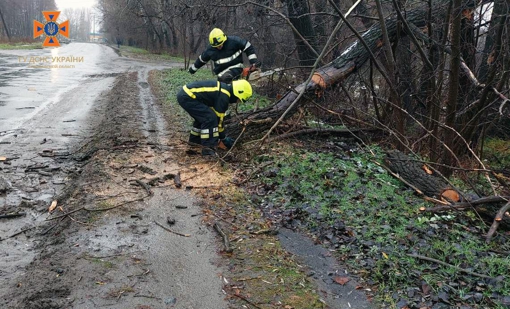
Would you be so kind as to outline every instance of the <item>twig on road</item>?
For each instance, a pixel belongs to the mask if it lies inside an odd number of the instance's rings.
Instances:
[[[19,212],[17,213],[10,213],[2,214],[0,215],[0,219],[7,219],[19,217],[24,216],[27,214],[24,212]]]
[[[4,238],[0,238],[0,241],[6,240],[7,239],[12,238],[18,235],[35,228],[35,226],[31,227],[30,227],[13,234]]]
[[[177,188],[181,188],[182,186],[181,178],[180,175],[180,171],[178,172],[177,173],[174,178],[174,183]]]
[[[228,237],[219,224],[219,223],[215,222],[213,227],[223,239],[224,244],[225,248],[225,252],[230,253],[233,251],[230,245],[230,243]]]
[[[156,221],[153,222],[155,223],[167,231],[175,234],[181,236],[185,237],[189,237],[192,235],[188,234],[185,234],[174,231],[164,226]]]
[[[153,193],[150,188],[150,186],[142,181],[137,179],[137,180],[134,181],[140,186],[144,188],[149,195],[153,195]]]
[[[261,307],[260,307],[252,302],[252,301],[249,300],[245,297],[239,294],[233,293],[233,295],[243,300],[252,306],[254,306],[256,308],[261,309]]]
[[[105,208],[88,209],[83,207],[84,210],[92,212],[97,211],[105,211],[120,207],[134,202],[141,201],[148,197],[150,197],[150,195],[147,195],[140,198],[133,200],[127,201],[111,207]]]

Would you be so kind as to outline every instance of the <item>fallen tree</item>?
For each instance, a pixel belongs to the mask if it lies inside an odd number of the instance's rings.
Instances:
[[[474,210],[487,224],[491,224],[491,227],[487,233],[486,240],[488,242],[492,239],[498,228],[506,230],[510,230],[510,215],[508,211],[510,207],[510,196],[501,196],[479,197],[476,194],[463,192],[456,188],[440,175],[430,166],[423,162],[412,158],[405,154],[398,151],[387,152],[385,162],[386,168],[396,177],[426,199],[439,206],[421,210],[428,212],[462,211],[467,210]]]
[[[235,136],[245,133],[249,136],[259,136],[261,132],[267,130],[287,111],[285,118],[291,117],[299,105],[294,103],[302,93],[313,95],[343,81],[359,69],[371,58],[377,66],[378,62],[374,54],[383,46],[383,32],[379,23],[374,24],[371,28],[361,35],[348,23],[341,11],[337,9],[338,13],[358,38],[345,49],[340,56],[330,63],[316,69],[310,81],[301,83],[281,97],[274,105],[248,114],[240,114],[227,121],[229,132]],[[405,19],[412,28],[423,28],[427,25],[429,8],[424,1],[418,6],[413,8],[406,13]],[[433,16],[440,20],[446,18],[448,2],[443,0],[436,0],[431,8]],[[395,16],[386,20],[386,26],[390,41],[395,41],[398,37],[399,18]],[[410,27],[408,33],[412,32]],[[383,75],[384,71],[380,70]]]

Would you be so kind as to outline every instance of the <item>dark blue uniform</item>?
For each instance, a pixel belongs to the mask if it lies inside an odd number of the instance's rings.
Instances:
[[[258,60],[255,52],[255,48],[246,40],[236,36],[227,36],[227,40],[223,44],[221,50],[215,47],[209,46],[199,57],[189,69],[190,73],[194,73],[209,61],[213,60],[213,71],[218,76],[218,80],[224,82],[229,83],[234,79],[240,76],[244,67],[243,62],[243,53],[246,53],[250,64],[257,64]]]
[[[232,85],[213,80],[201,81],[192,82],[182,87],[177,96],[177,100],[180,106],[190,114],[194,121],[189,140],[191,143],[200,144],[205,147],[216,148],[219,138],[225,138],[225,134],[223,124],[223,119],[228,108],[229,104],[237,102],[238,98],[234,94]]]

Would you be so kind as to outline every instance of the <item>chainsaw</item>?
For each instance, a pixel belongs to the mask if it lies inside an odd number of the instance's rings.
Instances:
[[[241,76],[242,79],[249,80],[250,74],[258,69],[257,68],[255,65],[255,64],[250,65],[250,66],[243,69]]]

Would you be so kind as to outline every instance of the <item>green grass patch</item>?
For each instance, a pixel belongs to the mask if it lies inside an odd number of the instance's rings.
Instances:
[[[150,60],[170,61],[175,62],[180,62],[184,63],[184,59],[181,57],[174,56],[167,53],[153,53],[145,49],[129,46],[121,45],[119,50],[122,55],[128,57],[145,59]]]
[[[375,163],[383,161],[383,151],[376,146],[370,150],[356,149],[347,153],[323,151],[314,152],[309,150],[284,147],[254,159],[258,162],[275,162],[260,173],[257,183],[269,193],[264,198],[255,201],[264,207],[279,205],[290,213],[289,220],[301,222],[301,227],[315,234],[331,248],[336,248],[336,253],[356,272],[362,274],[366,284],[377,292],[376,299],[384,306],[393,307],[397,302],[406,301],[411,309],[429,305],[426,299],[410,296],[410,290],[422,291],[423,282],[431,287],[430,297],[447,298],[450,303],[468,304],[474,308],[483,308],[489,306],[498,306],[504,297],[510,295],[508,270],[510,265],[509,257],[495,252],[509,250],[508,240],[504,235],[489,244],[485,243],[481,233],[488,228],[468,212],[456,212],[436,214],[419,212],[420,207],[432,207]],[[494,278],[488,280],[462,271],[466,270]],[[434,259],[450,266],[432,262],[424,258]],[[415,254],[422,258],[410,257]]]
[[[42,49],[42,43],[40,42],[30,43],[20,42],[18,43],[0,43],[0,50],[25,50],[38,49]]]
[[[489,158],[492,163],[492,169],[498,169],[507,168],[510,164],[510,141],[500,139],[492,138],[485,141],[484,149],[485,157]]]
[[[192,76],[187,70],[181,69],[172,69],[164,70],[161,77],[159,78],[160,84],[160,88],[164,90],[167,104],[177,104],[176,99],[177,92],[181,89],[182,86],[191,82],[203,80],[216,80],[216,77],[208,67],[203,67],[194,74]],[[264,96],[256,92],[254,88],[254,95],[244,104],[237,104],[237,110],[240,112],[245,112],[250,111],[256,108],[262,108],[271,104],[271,100]],[[235,109],[235,105],[231,105],[231,110]]]
[[[105,261],[104,259],[98,258],[90,258],[90,260],[91,262],[100,266],[107,269],[111,269],[114,268],[114,263],[110,261]]]

